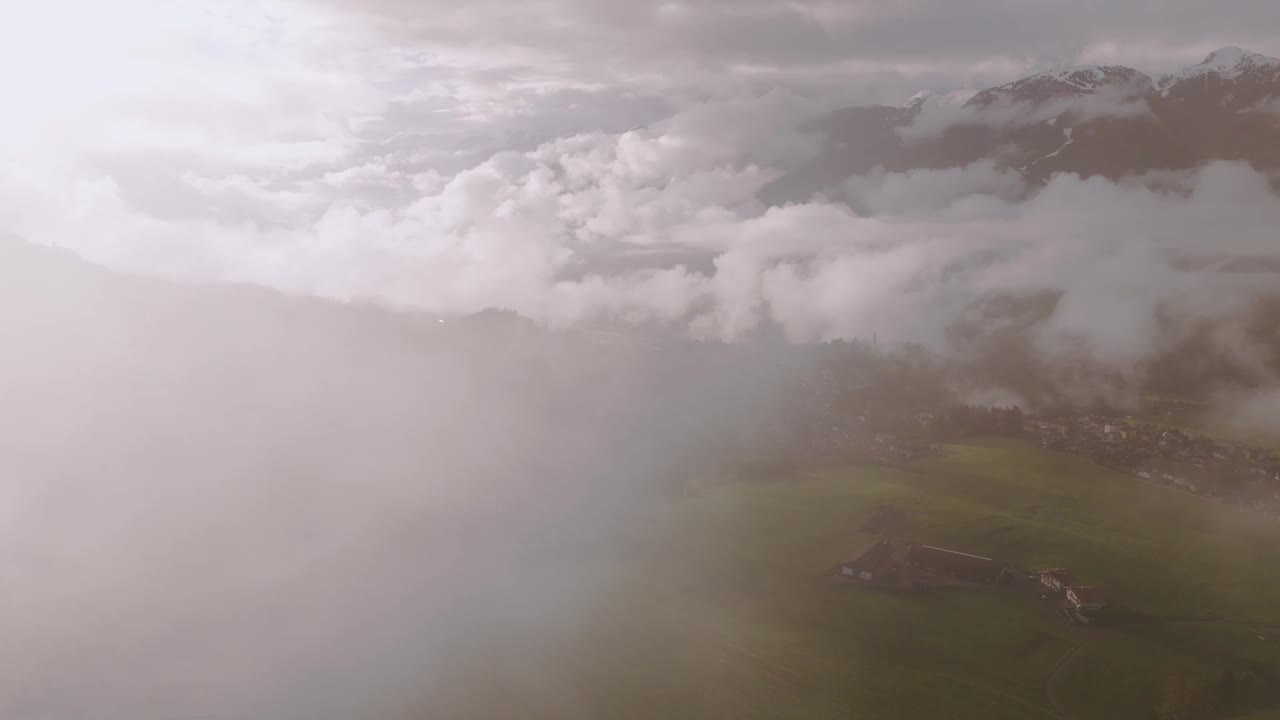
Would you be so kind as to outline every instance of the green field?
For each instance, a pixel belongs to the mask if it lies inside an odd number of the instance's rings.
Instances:
[[[870,466],[813,469],[768,481],[701,488],[628,529],[629,541],[608,551],[617,575],[554,640],[497,639],[484,657],[485,687],[452,689],[477,717],[692,718],[1059,718],[1046,697],[1046,682],[1069,649],[1087,643],[1057,677],[1062,704],[1076,718],[1189,718],[1239,716],[1280,718],[1280,703],[1266,674],[1280,668],[1280,522],[1129,479],[1075,458],[1008,441],[948,447],[944,454],[902,470]],[[1147,615],[1148,624],[1106,629],[1073,627],[1057,619],[1036,598],[1011,590],[951,590],[906,594],[833,585],[820,576],[833,564],[853,556],[873,538],[858,531],[864,517],[883,504],[908,511],[904,538],[998,557],[1024,568],[1066,565],[1136,613]]]

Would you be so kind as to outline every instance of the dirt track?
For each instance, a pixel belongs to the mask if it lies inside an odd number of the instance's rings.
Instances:
[[[1068,711],[1062,703],[1058,692],[1057,683],[1061,676],[1073,663],[1081,651],[1098,639],[1092,638],[1075,646],[1061,658],[1049,676],[1046,682],[1046,692],[1048,700],[1060,717],[1066,720],[1075,720],[1074,716]]]

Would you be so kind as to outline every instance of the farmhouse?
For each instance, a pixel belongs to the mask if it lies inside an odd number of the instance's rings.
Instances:
[[[1066,591],[1067,599],[1076,609],[1082,611],[1103,609],[1107,604],[1106,594],[1099,588],[1091,586],[1077,585],[1068,587]]]
[[[1061,592],[1066,587],[1077,584],[1073,575],[1065,568],[1052,568],[1039,571],[1039,578],[1042,585],[1047,589],[1054,592]]]
[[[927,545],[914,544],[909,547],[909,561],[913,568],[949,574],[964,580],[994,584],[1000,581],[1005,572],[1005,565],[990,558]]]
[[[895,549],[894,544],[890,541],[885,540],[875,543],[854,560],[844,562],[837,566],[837,575],[852,577],[865,582],[880,581],[892,574],[895,569],[893,556]]]

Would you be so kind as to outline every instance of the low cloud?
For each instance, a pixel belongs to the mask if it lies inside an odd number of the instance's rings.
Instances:
[[[393,306],[450,314],[508,307],[553,327],[601,321],[652,324],[706,339],[740,341],[773,324],[795,342],[867,337],[923,344],[946,354],[952,327],[993,296],[1055,293],[1054,312],[1027,331],[1044,357],[1073,356],[1139,377],[1147,364],[1177,341],[1169,319],[1219,320],[1245,312],[1251,301],[1274,291],[1274,275],[1222,272],[1235,258],[1276,256],[1266,231],[1280,220],[1267,179],[1243,164],[1217,163],[1196,171],[1119,181],[1060,175],[1032,193],[1016,175],[987,160],[960,168],[863,175],[845,183],[848,203],[813,203],[768,209],[756,198],[760,189],[814,149],[813,138],[793,130],[810,107],[783,93],[750,99],[705,103],[648,128],[564,137],[527,152],[503,152],[452,176],[400,167],[387,158],[327,172],[319,180],[186,179],[184,184],[227,212],[212,216],[163,218],[139,211],[110,176],[61,183],[58,174],[4,176],[8,225],[35,242],[68,247],[114,267],[198,280],[244,282],[343,299],[374,298]],[[1002,107],[963,113],[1004,122],[1027,122],[1062,111]],[[1122,107],[1103,97],[1085,100],[1085,108],[1111,113]],[[690,257],[655,266],[644,257]],[[1203,237],[1217,238],[1207,258]]]
[[[1276,124],[1280,127],[1280,98],[1265,98],[1254,105],[1240,112],[1257,113],[1273,118]]]
[[[1247,439],[1280,435],[1280,377],[1271,385],[1260,390],[1242,391],[1225,391],[1213,398],[1210,414],[1211,430],[1224,430],[1229,434]]]
[[[878,216],[889,215],[919,214],[950,209],[960,213],[963,206],[973,207],[973,211],[980,212],[979,206],[988,202],[1006,203],[1018,200],[1026,191],[1025,183],[1017,172],[999,166],[994,160],[982,160],[966,166],[941,169],[921,169],[900,173],[877,172],[852,178],[842,185],[850,204],[865,214]]]

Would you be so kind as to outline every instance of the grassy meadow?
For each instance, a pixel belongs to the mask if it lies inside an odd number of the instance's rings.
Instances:
[[[1070,716],[1080,718],[1280,717],[1280,698],[1264,686],[1269,669],[1280,668],[1280,522],[1245,511],[1135,481],[1082,460],[1009,441],[947,447],[943,454],[900,469],[872,465],[808,470],[760,482],[703,487],[647,515],[627,531],[627,541],[607,551],[613,578],[561,632],[537,638],[497,637],[474,659],[485,675],[448,688],[463,713],[436,712],[432,717],[623,718],[1063,718],[1047,699],[1046,684],[1068,650],[1084,645],[1056,676],[1058,695]],[[1082,579],[1107,588],[1114,601],[1148,618],[1145,624],[1106,629],[1073,627],[1060,620],[1032,595],[1012,590],[943,590],[916,594],[838,586],[822,577],[833,564],[852,557],[875,538],[859,530],[869,513],[886,504],[904,510],[907,519],[899,537],[997,557],[1020,567],[1068,566]]]

